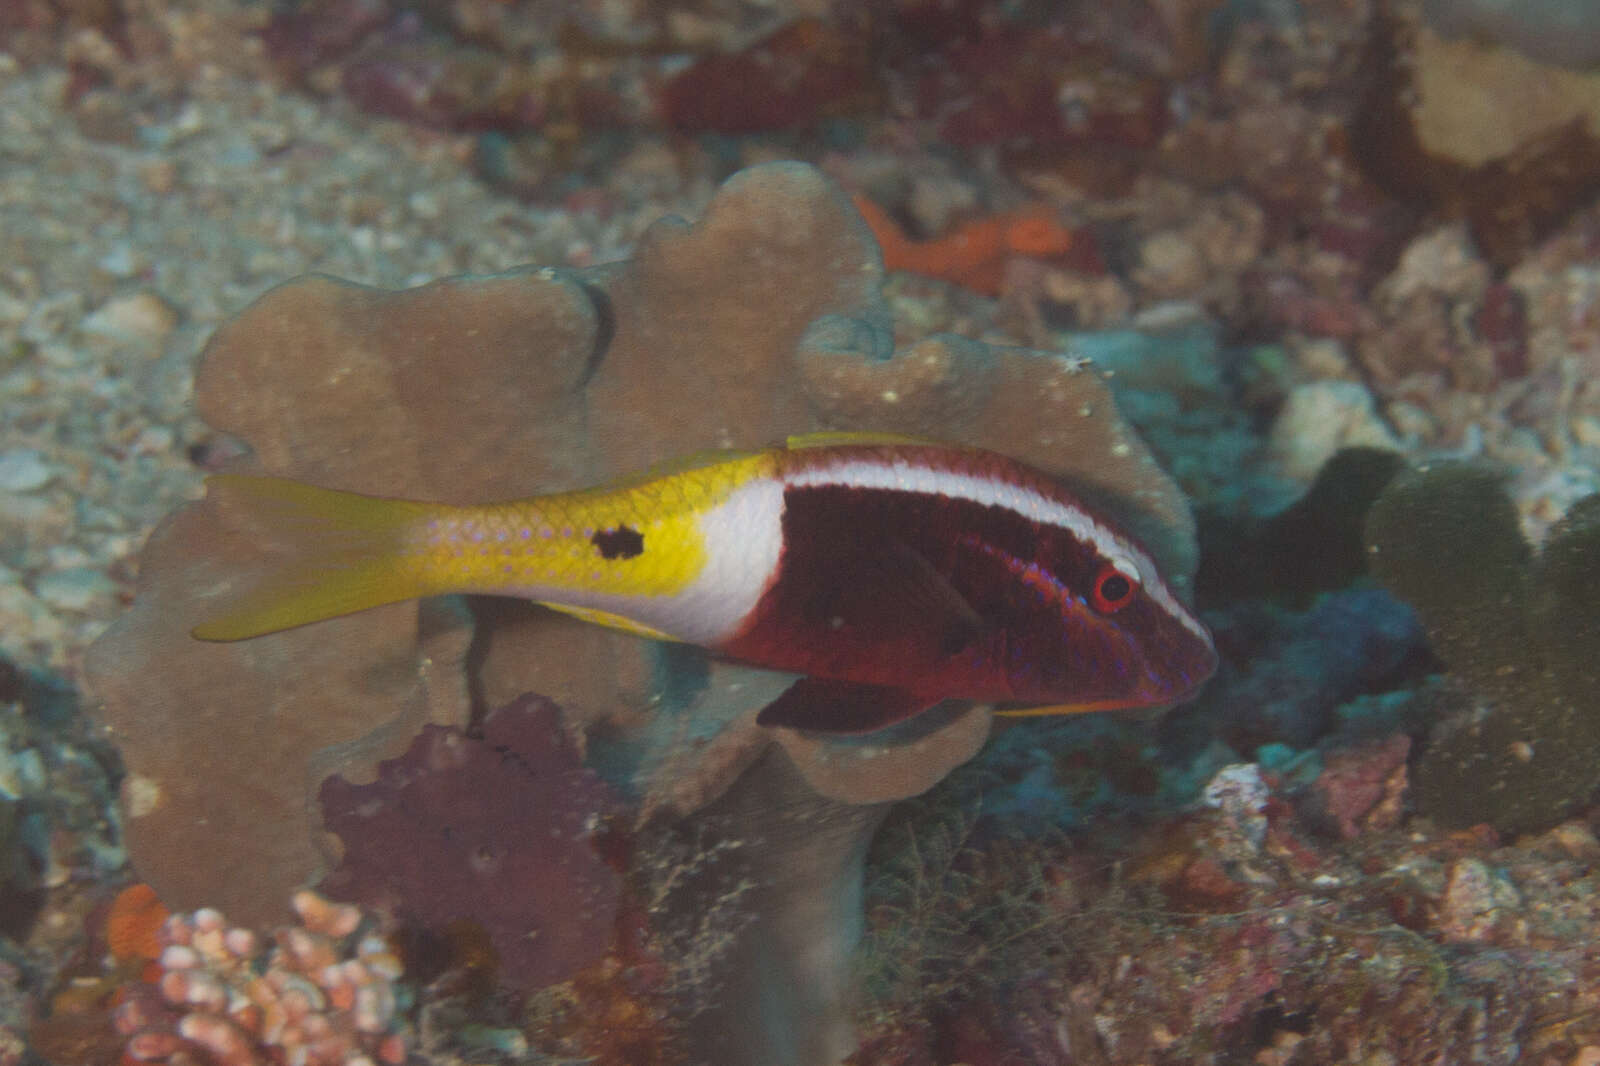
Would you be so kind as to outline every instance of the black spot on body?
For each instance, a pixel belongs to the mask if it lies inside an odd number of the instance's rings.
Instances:
[[[643,538],[641,533],[629,526],[620,526],[612,529],[596,531],[590,539],[602,557],[608,560],[633,558],[643,553]]]

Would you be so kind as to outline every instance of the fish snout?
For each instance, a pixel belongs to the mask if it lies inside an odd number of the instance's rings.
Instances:
[[[1182,703],[1194,698],[1214,673],[1219,663],[1218,653],[1208,630],[1196,620],[1193,628],[1181,626],[1170,644],[1160,652],[1155,672],[1162,678],[1160,698],[1151,702],[1170,703]]]

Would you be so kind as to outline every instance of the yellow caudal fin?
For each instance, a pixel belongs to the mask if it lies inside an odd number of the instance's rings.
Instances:
[[[270,567],[262,580],[191,631],[195,638],[211,641],[235,641],[429,594],[422,568],[403,551],[407,533],[416,522],[441,510],[438,505],[319,488],[289,479],[240,475],[218,475],[206,479],[207,503],[216,507],[228,528],[241,530],[262,552]]]

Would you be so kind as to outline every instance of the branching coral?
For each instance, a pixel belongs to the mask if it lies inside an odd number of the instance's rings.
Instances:
[[[1367,534],[1372,569],[1381,581],[1420,612],[1432,646],[1470,693],[1471,708],[1436,727],[1416,768],[1415,795],[1422,812],[1456,827],[1489,821],[1504,832],[1522,831],[1551,825],[1600,783],[1600,547],[1600,495],[1578,501],[1535,556],[1519,531],[1516,514],[1496,472],[1473,466],[1443,464],[1401,475],[1378,497],[1368,517]]]

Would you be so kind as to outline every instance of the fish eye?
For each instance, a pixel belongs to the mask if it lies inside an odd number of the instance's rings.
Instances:
[[[1101,568],[1094,580],[1092,591],[1092,602],[1095,609],[1104,614],[1115,613],[1128,605],[1133,599],[1138,587],[1138,583],[1133,566],[1123,563],[1109,563]]]

